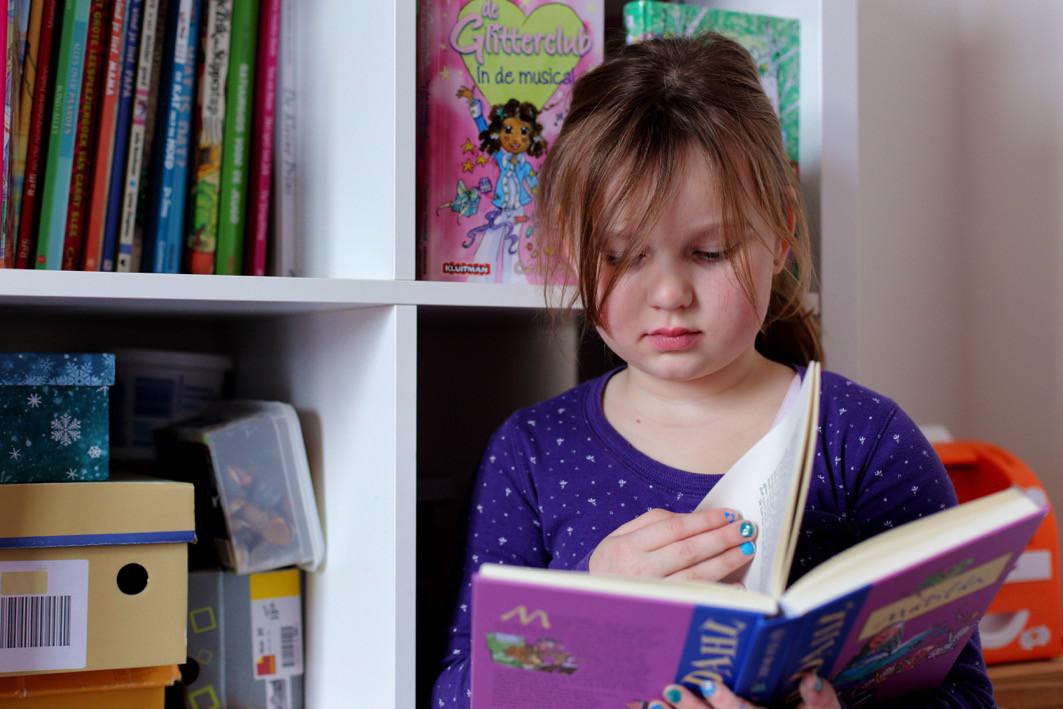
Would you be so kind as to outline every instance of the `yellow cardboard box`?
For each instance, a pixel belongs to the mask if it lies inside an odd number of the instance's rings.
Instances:
[[[165,688],[173,684],[181,675],[176,665],[156,667],[6,677],[0,678],[0,709],[105,709],[163,709],[165,702]]]
[[[0,485],[0,675],[156,666],[180,664],[186,660],[187,544],[195,540],[192,485],[158,480],[114,480],[105,482],[79,482]]]

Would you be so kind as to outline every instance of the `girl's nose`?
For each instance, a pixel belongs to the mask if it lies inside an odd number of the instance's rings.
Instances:
[[[664,310],[672,310],[686,308],[693,304],[694,290],[689,279],[682,269],[672,264],[661,263],[650,266],[649,302],[652,307]]]

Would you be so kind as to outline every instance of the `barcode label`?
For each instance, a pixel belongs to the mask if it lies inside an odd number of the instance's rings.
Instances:
[[[266,692],[266,709],[291,709],[290,681],[286,678],[272,679],[264,681]]]
[[[0,649],[29,648],[68,647],[71,641],[71,595],[60,596],[24,596],[0,597]]]
[[[0,562],[0,668],[9,673],[21,672],[81,669],[86,667],[87,647],[88,584],[88,561],[84,559],[66,560]]]
[[[284,626],[280,628],[281,638],[281,663],[283,668],[291,668],[296,666],[296,645],[299,635],[298,629],[294,626]]]

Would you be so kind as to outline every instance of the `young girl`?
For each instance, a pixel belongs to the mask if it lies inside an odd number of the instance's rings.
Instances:
[[[544,165],[537,214],[542,230],[573,265],[586,317],[625,366],[511,416],[491,439],[479,470],[471,513],[467,566],[444,668],[435,686],[433,707],[466,706],[470,700],[470,574],[485,562],[712,581],[723,579],[756,555],[756,529],[741,519],[741,510],[692,511],[727,470],[786,414],[810,359],[822,358],[815,322],[802,305],[811,277],[807,228],[796,180],[782,146],[779,125],[749,56],[740,46],[716,34],[696,39],[655,40],[629,46],[577,83],[567,121]],[[824,371],[814,471],[790,581],[860,540],[957,503],[946,472],[918,428],[894,402],[836,374]],[[995,706],[975,632],[942,685],[917,697],[905,697],[902,706]],[[649,706],[733,708],[741,703],[727,688],[710,682],[698,696],[672,684]],[[808,675],[800,686],[806,707],[840,706],[830,683]]]

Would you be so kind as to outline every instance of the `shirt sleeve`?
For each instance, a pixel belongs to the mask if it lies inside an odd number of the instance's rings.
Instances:
[[[472,575],[483,562],[538,567],[546,567],[550,560],[543,543],[534,487],[529,472],[515,451],[522,437],[521,430],[510,420],[499,429],[487,446],[477,474],[472,495],[465,567],[450,633],[447,653],[432,692],[432,706],[438,708],[469,707],[471,698],[470,680],[471,654],[471,603]]]
[[[955,492],[944,466],[923,434],[905,412],[895,407],[885,424],[863,469],[863,478],[858,485],[859,493],[853,512],[862,538],[868,538],[885,530],[957,505]],[[906,697],[896,706],[915,707],[996,707],[991,683],[986,672],[977,629],[975,629],[942,684],[935,689]]]

